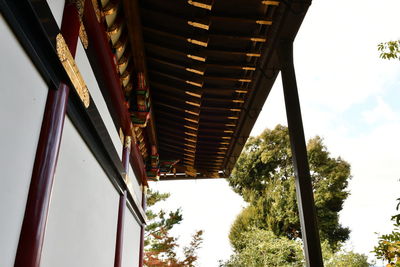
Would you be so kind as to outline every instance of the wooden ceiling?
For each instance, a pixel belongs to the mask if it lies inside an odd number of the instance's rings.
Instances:
[[[152,111],[151,125],[147,130],[154,128],[156,137],[151,143],[158,146],[160,160],[178,161],[172,174],[161,176],[161,179],[173,179],[180,175],[195,178],[227,177],[235,163],[275,80],[279,67],[274,50],[278,38],[294,38],[310,3],[309,0],[298,1],[293,5],[287,3],[291,1],[235,0],[170,0],[166,1],[154,0],[124,0],[123,5],[130,45],[130,51],[134,64],[132,71],[144,73],[150,88]]]
[[[194,177],[201,174],[216,177],[223,175],[224,161],[241,113],[246,100],[263,46],[267,41],[266,35],[273,21],[274,12],[280,2],[275,1],[252,1],[248,0],[234,1],[193,1],[173,0],[167,1],[143,0],[139,3],[148,75],[153,101],[153,106],[160,158],[180,160],[178,171]]]

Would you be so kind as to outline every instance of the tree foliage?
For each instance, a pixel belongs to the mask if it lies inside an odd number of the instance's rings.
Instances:
[[[277,236],[284,236],[293,240],[301,238],[300,222],[298,215],[292,158],[287,127],[279,125],[273,130],[267,129],[258,137],[251,137],[247,143],[230,177],[229,182],[235,192],[239,193],[250,205],[238,217],[231,228],[230,241],[235,248],[239,249],[237,239],[241,232],[246,231],[253,226],[271,231]],[[346,190],[350,177],[350,165],[340,158],[332,158],[323,143],[322,139],[318,136],[308,140],[307,149],[313,188],[321,239],[327,240],[332,249],[338,249],[340,243],[348,239],[349,230],[340,225],[338,212],[342,209],[344,201],[349,194]]]
[[[176,251],[179,247],[177,242],[177,238],[171,235],[170,231],[173,227],[181,222],[183,218],[180,209],[167,213],[163,210],[155,212],[150,208],[160,201],[165,201],[170,195],[166,193],[161,193],[149,190],[147,200],[147,204],[149,208],[146,212],[149,222],[146,227],[145,242],[144,265],[150,267],[192,267],[196,266],[197,258],[197,252],[202,243],[202,237],[203,231],[199,230],[192,236],[192,240],[189,245],[183,248],[184,259],[180,259],[177,255]]]
[[[272,267],[276,266],[283,267],[291,267],[304,266],[305,262],[303,254],[300,240],[291,240],[284,236],[278,237],[270,231],[257,228],[252,228],[250,231],[242,232],[238,239],[240,243],[238,248],[228,261],[220,263],[220,267],[237,267],[241,266],[250,267],[261,267],[265,266]],[[325,267],[366,267],[370,266],[365,255],[343,250],[335,253],[330,247],[327,241],[322,242],[322,251]]]
[[[391,220],[395,221],[394,222],[394,230],[389,234],[379,236],[378,245],[374,247],[373,251],[378,259],[384,260],[388,262],[387,267],[395,266],[398,267],[400,266],[400,212],[399,214],[392,216]],[[400,197],[398,200],[399,202],[396,208],[399,212],[400,208]]]
[[[398,41],[393,41],[383,42],[379,44],[378,45],[378,51],[380,51],[380,57],[383,59],[389,59],[387,60],[395,59],[399,59],[400,61],[400,40],[396,40]]]

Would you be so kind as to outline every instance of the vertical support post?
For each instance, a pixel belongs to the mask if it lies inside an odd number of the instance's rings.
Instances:
[[[318,267],[323,265],[319,235],[316,216],[311,178],[309,169],[307,153],[301,113],[297,86],[293,60],[293,40],[282,40],[279,45],[278,52],[281,68],[281,72],[287,117],[291,146],[295,177],[297,199],[301,226],[302,237],[306,261],[306,266]]]
[[[65,84],[61,84],[57,90],[50,89],[48,95],[35,159],[25,212],[20,235],[14,267],[39,267],[46,226],[50,200],[61,140],[69,91],[69,89]]]
[[[44,239],[51,195],[63,129],[69,93],[69,89],[66,84],[61,83],[58,89],[50,88],[48,93],[44,115],[37,149],[33,168],[31,181],[29,189],[27,202],[14,264],[14,267],[39,267]],[[76,6],[66,3],[65,11],[63,15],[62,26],[62,30],[67,31],[64,37],[73,56],[75,55],[76,47],[79,31],[79,21],[78,12]]]
[[[118,218],[116,238],[116,243],[115,254],[114,267],[121,267],[122,265],[123,240],[124,228],[124,221],[126,204],[127,193],[125,189],[120,196],[119,207]],[[131,144],[131,136],[125,136],[124,145],[122,156],[122,163],[127,176],[129,172],[129,164]]]
[[[142,225],[141,228],[140,244],[139,259],[139,267],[143,267],[144,261],[144,243],[145,229],[145,225]],[[147,207],[146,199],[147,191],[147,187],[143,185],[142,190],[142,207],[145,212],[146,210],[146,205]]]

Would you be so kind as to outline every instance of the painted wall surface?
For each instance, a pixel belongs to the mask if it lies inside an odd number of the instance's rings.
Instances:
[[[112,119],[104,99],[102,94],[99,88],[95,77],[83,47],[80,41],[78,41],[77,51],[75,60],[80,71],[85,81],[91,95],[101,116],[119,156],[122,158],[122,153],[123,147],[117,131],[115,127]]]
[[[123,252],[122,267],[137,267],[139,263],[140,236],[140,227],[136,220],[134,219],[133,215],[126,206],[125,214],[124,229],[124,239]]]
[[[131,179],[135,195],[139,203],[142,204],[142,193],[141,188],[139,184],[138,180],[131,166],[129,166],[129,175]]]
[[[0,123],[0,211],[0,266],[5,267],[13,266],[29,188],[39,135],[48,91],[47,86],[9,28],[1,14],[0,15],[0,31],[1,35],[0,46]]]
[[[61,27],[62,18],[65,2],[65,0],[48,0],[47,2],[57,23],[58,26]]]
[[[65,122],[64,130],[52,196],[42,257],[41,267],[86,267],[90,266],[103,267],[113,266],[118,213],[119,195],[69,119],[67,118]]]

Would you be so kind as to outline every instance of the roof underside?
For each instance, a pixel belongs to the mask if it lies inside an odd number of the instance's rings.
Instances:
[[[172,179],[181,173],[187,177],[199,178],[226,177],[233,167],[252,128],[279,70],[276,57],[273,52],[277,38],[294,38],[310,2],[295,5],[302,8],[298,14],[287,15],[289,7],[280,1],[240,0],[191,1],[177,0],[162,1],[156,0],[139,0],[137,6],[141,20],[141,37],[139,49],[144,51],[143,66],[150,86],[152,109],[158,144],[158,151],[161,160],[179,160],[172,174],[162,176],[161,179]],[[139,28],[131,23],[128,27]],[[134,43],[131,50],[135,50]]]

